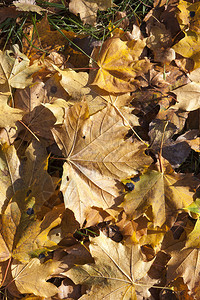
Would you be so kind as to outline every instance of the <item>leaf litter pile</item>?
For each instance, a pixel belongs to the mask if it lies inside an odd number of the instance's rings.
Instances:
[[[0,143],[0,204],[1,210],[0,237],[1,299],[119,299],[200,299],[200,225],[199,158],[200,146],[200,2],[155,0],[153,8],[145,17],[143,22],[133,21],[131,27],[124,11],[117,13],[118,26],[109,25],[109,35],[102,41],[91,41],[88,36],[65,30],[59,31],[52,30],[47,18],[49,12],[32,1],[16,1],[2,13],[1,23],[14,13],[16,18],[28,11],[44,15],[35,25],[27,25],[21,45],[15,44],[0,51]],[[71,0],[69,10],[80,17],[84,24],[95,25],[97,9],[105,11],[114,4],[110,2]]]

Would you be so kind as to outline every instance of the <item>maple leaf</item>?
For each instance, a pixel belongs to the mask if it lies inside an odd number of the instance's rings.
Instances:
[[[7,246],[6,245],[6,244],[1,234],[0,235],[0,251],[1,255],[0,258],[0,262],[2,262],[8,260],[10,257],[10,252]]]
[[[200,106],[200,84],[195,82],[191,82],[175,90],[173,90],[173,93],[176,94],[177,98],[177,103],[170,108],[185,110],[183,111],[192,111],[198,109]]]
[[[56,69],[59,73],[59,74],[61,77],[60,83],[61,85],[66,91],[72,99],[73,100],[78,99],[80,102],[83,97],[84,96],[90,92],[90,88],[86,86],[88,79],[88,74],[85,72],[80,72],[78,73],[71,69],[62,70],[55,66],[54,65],[55,71]]]
[[[97,0],[90,2],[92,1],[84,0],[70,0],[69,7],[70,12],[74,13],[75,15],[80,14],[80,17],[83,22],[83,24],[87,23],[94,26],[96,22],[96,16],[98,9],[101,10],[107,10],[107,9],[112,7],[112,0]]]
[[[192,31],[199,33],[199,22],[200,10],[200,6],[198,2],[191,4],[191,3],[186,1],[180,0],[178,6],[176,7],[180,10],[177,13],[177,18],[180,25],[181,29],[187,31],[188,28]]]
[[[4,52],[0,51],[0,84],[6,84],[14,88],[24,88],[32,83],[32,80],[31,75],[39,70],[42,67],[36,63],[30,66],[29,65],[30,61],[29,60],[24,54],[20,52],[17,45],[13,45],[13,51],[9,50],[7,50]],[[9,92],[9,87],[8,90]]]
[[[53,274],[60,263],[61,262],[49,260],[41,265],[39,258],[32,258],[29,263],[25,265],[21,264],[14,264],[11,266],[12,272],[13,277],[16,285],[20,293],[32,293],[39,296],[44,297],[50,297],[56,294],[58,290],[56,286],[51,283],[47,281],[52,274]]]
[[[148,170],[145,174],[141,175],[140,180],[137,182],[135,184],[134,190],[126,194],[124,202],[120,205],[130,217],[135,219],[144,214],[150,206],[152,210],[153,220],[154,226],[158,226],[161,227],[166,221],[169,227],[172,221],[174,221],[179,209],[183,208],[187,206],[193,202],[193,197],[194,193],[190,189],[192,185],[194,189],[200,183],[197,179],[191,176],[183,176],[169,170],[166,172],[159,172],[155,170]],[[170,217],[170,215],[173,210],[174,215]]]
[[[18,192],[13,198],[11,203],[7,207],[2,215],[2,229],[1,227],[2,236],[11,256],[24,263],[29,261],[31,257],[37,256],[45,251],[55,249],[57,245],[56,243],[48,239],[47,236],[50,230],[55,227],[59,225],[61,221],[60,217],[63,211],[63,207],[57,208],[55,207],[51,212],[47,213],[42,221],[36,219],[34,208],[34,199],[30,197],[25,199],[21,205],[20,201],[24,196],[22,192]]]
[[[200,268],[199,261],[200,253],[199,248],[188,248],[183,246],[183,242],[180,242],[176,243],[172,246],[166,249],[167,253],[171,254],[171,258],[168,264],[167,275],[167,281],[168,283],[178,277],[183,277],[184,283],[188,285],[189,291],[190,289],[189,294],[193,294],[196,295],[195,289],[197,285],[198,287],[199,281],[199,266]],[[196,296],[195,299],[197,299]]]
[[[150,64],[147,59],[139,59],[140,56],[146,44],[145,40],[134,40],[127,42],[123,41],[117,37],[107,39],[100,47],[95,48],[91,58],[97,63],[93,63],[93,67],[99,69],[96,71],[90,71],[90,81],[91,85],[97,86],[101,89],[108,91],[110,93],[124,93],[136,90],[137,84],[138,83],[134,82],[136,76],[138,76],[145,71],[146,72],[150,68]]]
[[[149,262],[145,262],[142,260],[142,256],[139,245],[125,246],[120,243],[116,243],[101,233],[99,237],[91,238],[90,251],[95,260],[95,264],[76,266],[67,272],[67,276],[71,278],[76,284],[83,284],[90,288],[89,292],[81,297],[81,299],[91,299],[94,297],[98,300],[106,298],[106,297],[114,299],[132,299],[136,300],[138,295],[142,294],[142,295],[147,297],[151,294],[147,291],[156,281],[149,278],[147,274],[153,262],[153,260]]]
[[[32,144],[28,148],[25,154],[26,156],[25,163],[22,165],[17,157],[15,148],[12,146],[4,146],[2,149],[2,171],[4,174],[2,177],[2,186],[5,190],[2,191],[7,195],[2,194],[4,202],[2,205],[4,209],[2,211],[2,224],[1,233],[9,251],[14,257],[14,249],[15,251],[15,255],[19,260],[26,261],[30,258],[30,252],[38,248],[55,246],[55,243],[48,242],[47,235],[52,226],[57,226],[52,218],[52,224],[45,225],[40,221],[35,219],[35,212],[39,211],[44,202],[49,199],[55,190],[55,187],[49,174],[47,174],[47,156],[43,147],[39,144]],[[5,163],[8,169],[6,179],[6,186],[4,178],[6,170]],[[19,168],[20,168],[24,176],[20,176]],[[45,226],[44,227],[41,234],[41,226]],[[56,218],[56,213],[54,213],[54,218]],[[58,218],[57,222],[62,220]]]
[[[55,127],[52,132],[58,145],[62,151],[66,161],[62,178],[61,189],[63,193],[66,207],[74,211],[77,220],[82,223],[84,221],[86,209],[90,206],[97,206],[105,209],[110,207],[115,204],[114,199],[120,195],[120,184],[119,179],[139,171],[144,164],[148,165],[152,159],[144,154],[145,146],[140,141],[124,140],[127,129],[124,125],[121,117],[110,104],[103,110],[88,118],[88,111],[87,104],[83,102],[74,105],[73,107],[66,110],[65,120],[64,124],[61,128]]]
[[[23,180],[23,184],[25,188],[27,188],[35,199],[35,209],[39,210],[46,200],[47,200],[51,197],[55,190],[56,185],[53,181],[51,176],[47,173],[48,165],[48,156],[45,147],[41,145],[42,144],[36,141],[33,141],[26,150],[25,154],[25,158],[21,165],[21,170],[23,170],[23,175],[21,176]]]

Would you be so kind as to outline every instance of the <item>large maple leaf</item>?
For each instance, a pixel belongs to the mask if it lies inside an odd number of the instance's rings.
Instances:
[[[120,243],[116,243],[102,234],[99,237],[93,238],[89,247],[92,255],[96,263],[94,264],[79,266],[74,267],[66,273],[76,284],[80,283],[85,285],[90,288],[89,293],[82,296],[81,299],[94,299],[98,300],[105,299],[131,299],[136,300],[139,295],[146,297],[150,296],[148,290],[157,280],[150,279],[147,274],[154,260],[145,263],[142,259],[142,255],[139,245],[125,246]]]
[[[141,176],[139,181],[135,183],[135,188],[125,196],[125,200],[120,206],[124,207],[125,212],[132,218],[137,218],[145,213],[150,206],[152,209],[153,221],[155,226],[162,226],[166,221],[170,227],[172,221],[175,221],[179,209],[186,207],[193,202],[193,198],[195,187],[199,184],[199,180],[193,177],[188,174],[188,176],[183,176],[174,172],[168,170],[167,172],[161,172],[154,170],[149,170]],[[171,215],[173,211],[173,217]]]
[[[66,207],[74,211],[76,219],[82,223],[85,218],[85,213],[88,207],[93,206],[101,207],[105,210],[115,204],[115,198],[120,196],[120,179],[136,173],[151,163],[152,159],[144,154],[145,145],[137,140],[128,139],[124,140],[128,128],[125,126],[122,118],[109,103],[106,108],[99,112],[88,118],[88,111],[87,104],[83,102],[75,104],[72,108],[66,109],[65,120],[63,127],[55,127],[53,131],[57,144],[61,149],[66,160],[62,179],[61,190],[64,195],[64,199]]]

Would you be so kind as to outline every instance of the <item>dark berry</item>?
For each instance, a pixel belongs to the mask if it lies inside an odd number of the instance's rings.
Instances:
[[[130,191],[134,190],[134,186],[135,187],[133,183],[131,182],[127,182],[126,185],[127,189]]]
[[[45,256],[45,254],[44,253],[40,253],[38,257],[40,259],[44,258]]]
[[[30,215],[34,214],[34,209],[32,208],[28,208],[27,210],[27,214]]]
[[[134,182],[136,182],[140,181],[140,177],[133,177],[130,179]]]
[[[195,15],[195,11],[190,11],[190,16],[192,19]]]

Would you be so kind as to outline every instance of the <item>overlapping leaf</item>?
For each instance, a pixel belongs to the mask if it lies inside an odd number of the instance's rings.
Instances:
[[[142,261],[142,256],[139,245],[134,245],[130,247],[126,247],[120,243],[118,244],[101,234],[100,236],[91,240],[90,251],[95,260],[95,264],[79,266],[77,266],[67,272],[67,274],[76,284],[80,283],[90,287],[90,292],[87,294],[82,296],[81,299],[90,299],[94,298],[98,300],[106,298],[115,299],[137,299],[137,294],[143,293],[141,295],[148,297],[149,295],[148,288],[157,281],[148,278],[147,274],[153,262],[154,261],[146,262]]]
[[[137,84],[135,77],[145,72],[150,68],[150,64],[147,59],[139,59],[140,56],[146,44],[145,40],[134,40],[127,42],[123,41],[117,37],[112,38],[108,39],[103,43],[102,47],[97,47],[94,51],[92,57],[95,62],[93,67],[99,69],[96,71],[91,71],[90,76],[91,84],[109,92],[110,93],[124,93],[136,90]]]
[[[127,127],[125,126],[122,118],[110,104],[103,110],[88,118],[87,104],[83,102],[75,105],[67,110],[66,109],[65,122],[62,128],[54,128],[53,133],[57,143],[63,152],[66,162],[64,165],[64,170],[61,187],[64,197],[66,207],[73,210],[77,220],[82,223],[84,221],[86,209],[91,206],[97,206],[106,209],[115,204],[115,198],[120,196],[120,188],[119,179],[127,176],[132,175],[151,163],[151,158],[144,154],[145,147],[140,141],[129,139],[124,139],[127,132]]]
[[[59,264],[59,262],[52,261],[50,260],[43,264],[41,264],[38,258],[33,258],[28,264],[24,265],[17,264],[12,266],[12,274],[15,281],[15,283],[20,293],[32,293],[39,296],[44,297],[50,297],[56,294],[58,290],[56,286],[51,283],[47,281],[52,273],[54,273]]]
[[[171,225],[175,218],[178,213],[178,210],[187,206],[193,202],[193,198],[195,186],[198,186],[199,182],[196,178],[192,178],[192,176],[186,176],[184,177],[179,174],[168,172],[164,173],[153,170],[148,170],[145,174],[141,176],[139,181],[135,183],[135,189],[127,194],[125,197],[125,201],[121,204],[127,214],[132,218],[136,218],[144,214],[150,206],[152,210],[153,222],[155,226],[161,226],[167,221],[168,225]],[[171,212],[173,212],[173,216],[171,221]],[[193,189],[191,188],[193,185]]]

